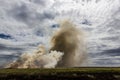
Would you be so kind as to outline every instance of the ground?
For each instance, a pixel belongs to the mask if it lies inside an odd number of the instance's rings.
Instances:
[[[0,80],[120,80],[120,68],[109,68],[111,67],[98,68],[93,67],[91,68],[62,68],[46,69],[1,69],[0,72]]]

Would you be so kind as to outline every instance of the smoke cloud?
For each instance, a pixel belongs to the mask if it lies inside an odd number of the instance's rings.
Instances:
[[[64,54],[61,60],[58,62],[57,67],[73,67],[77,66],[76,67],[81,65],[81,63],[85,60],[86,56],[86,52],[84,51],[86,51],[84,39],[83,31],[82,31],[78,29],[77,29],[75,25],[68,21],[64,21],[60,26],[61,26],[60,30],[53,36],[52,41],[53,44],[51,45],[53,45],[51,49],[49,50],[54,51],[54,50],[59,51],[64,53]]]
[[[6,66],[6,68],[47,68],[64,67],[78,67],[85,61],[86,57],[86,51],[84,35],[83,31],[79,29],[73,24],[69,21],[65,21],[60,24],[60,29],[54,33],[53,37],[51,39],[51,47],[48,52],[47,50],[46,50],[43,45],[39,47],[38,48],[37,50],[32,53],[25,53],[20,56],[19,59],[13,62]]]

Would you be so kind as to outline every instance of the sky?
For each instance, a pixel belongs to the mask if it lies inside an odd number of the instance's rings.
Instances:
[[[87,51],[88,55],[88,64],[85,66],[120,66],[120,42],[119,44],[120,38],[120,0],[0,0],[0,66],[2,66],[18,58],[21,54],[26,52],[30,52],[36,49],[38,45],[45,45],[46,48],[49,48],[49,42],[52,35],[59,27],[59,21],[67,19],[71,20],[77,27],[83,29],[86,34]]]

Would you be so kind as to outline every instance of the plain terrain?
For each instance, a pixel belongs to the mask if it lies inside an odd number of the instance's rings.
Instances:
[[[120,80],[120,68],[112,68],[108,67],[100,68],[91,67],[87,68],[61,68],[45,69],[0,69],[0,80]]]

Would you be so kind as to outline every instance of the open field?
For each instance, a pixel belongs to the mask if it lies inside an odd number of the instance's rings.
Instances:
[[[120,68],[55,68],[53,69],[0,69],[0,80],[120,80]]]

